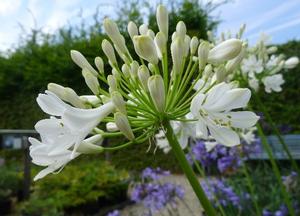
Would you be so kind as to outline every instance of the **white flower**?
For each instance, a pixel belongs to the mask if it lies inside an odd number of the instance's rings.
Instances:
[[[171,151],[171,147],[168,142],[168,141],[165,136],[165,134],[163,130],[159,130],[159,131],[160,132],[155,135],[156,145],[157,146],[161,149],[162,149],[165,154],[169,153],[170,149]]]
[[[249,78],[248,83],[250,87],[256,91],[258,91],[259,87],[259,80],[254,77],[253,78]]]
[[[286,60],[284,66],[286,69],[292,69],[296,67],[299,63],[299,58],[294,56],[295,57],[292,57]]]
[[[254,132],[256,129],[256,127],[251,127],[253,128],[243,130],[240,134],[241,138],[247,143],[245,144],[250,144],[252,143],[256,140]]]
[[[257,122],[258,118],[253,112],[245,111],[232,111],[230,110],[246,107],[251,95],[250,89],[244,89],[240,88],[232,89],[232,85],[224,83],[221,83],[211,88],[207,93],[198,93],[193,99],[191,103],[191,112],[194,118],[198,119],[196,126],[196,130],[199,130],[204,138],[208,138],[209,134],[218,142],[226,146],[231,146],[238,145],[240,141],[238,134],[234,130],[234,128],[248,128],[253,126]]]
[[[30,155],[34,164],[41,166],[48,166],[37,174],[34,179],[35,181],[49,174],[61,169],[70,161],[80,155],[80,153],[86,153],[101,152],[103,147],[93,144],[98,143],[103,141],[102,136],[99,134],[84,140],[80,143],[79,147],[74,154],[69,147],[69,142],[76,142],[76,136],[70,133],[70,128],[63,124],[61,119],[54,118],[40,120],[35,126],[36,131],[40,134],[41,141],[31,137],[28,139],[31,144],[30,149]]]
[[[47,135],[48,139],[53,139],[59,134],[63,141],[58,143],[54,150],[55,153],[67,149],[73,148],[72,155],[70,156],[74,157],[77,149],[86,136],[101,122],[101,120],[111,113],[114,109],[114,106],[112,102],[109,102],[97,108],[93,109],[83,109],[75,108],[65,103],[52,92],[46,91],[46,94],[39,94],[37,101],[42,110],[46,113],[52,116],[57,116],[61,122],[62,127],[59,132],[55,132],[54,129],[57,130],[57,126],[53,128],[51,124],[43,126],[43,132],[41,132],[41,136]]]
[[[278,66],[278,65],[280,61],[279,57],[278,57],[274,55],[272,55],[269,60],[266,64],[266,68],[270,70],[277,66]]]
[[[262,79],[262,81],[265,87],[265,91],[268,93],[271,93],[273,91],[278,92],[282,91],[281,85],[285,82],[283,78],[282,74],[274,74],[276,75],[268,76]]]
[[[264,70],[263,65],[263,63],[261,59],[258,60],[255,55],[250,55],[246,60],[245,58],[242,62],[241,68],[243,72],[244,73],[249,74],[249,76],[256,73],[260,73]]]

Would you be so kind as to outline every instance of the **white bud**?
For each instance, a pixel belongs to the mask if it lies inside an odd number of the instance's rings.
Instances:
[[[234,59],[230,60],[227,62],[225,67],[227,74],[230,72],[231,72],[237,68],[239,66],[245,55],[246,47],[245,49],[244,45],[241,51],[238,56],[237,55]]]
[[[161,75],[152,75],[148,80],[148,88],[152,99],[156,107],[159,112],[163,112],[165,107],[165,92],[163,78],[162,79]]]
[[[122,53],[127,53],[127,47],[126,47],[124,38],[120,33],[117,24],[111,20],[107,18],[105,18],[103,24],[105,32],[106,32],[109,37],[113,42],[119,49],[121,52]]]
[[[82,69],[86,68],[87,69],[91,72],[96,76],[98,75],[97,71],[92,67],[86,59],[80,52],[75,50],[71,50],[70,55],[71,53],[71,57],[74,63],[75,63]]]
[[[166,8],[162,5],[159,5],[157,8],[156,14],[156,18],[159,30],[159,31],[163,33],[167,41],[168,37],[168,29],[169,25],[168,12]]]
[[[130,68],[127,64],[123,64],[121,69],[125,77],[128,78],[130,77]]]
[[[154,42],[152,38],[146,35],[141,35],[143,36],[134,36],[133,40],[136,53],[142,58],[146,60],[151,63],[156,65],[158,62],[158,58]]]
[[[112,64],[117,64],[116,58],[113,46],[111,44],[108,40],[104,39],[102,42],[102,49],[104,53]]]
[[[143,65],[139,67],[138,73],[138,77],[140,82],[144,89],[144,90],[148,92],[149,91],[148,88],[148,80],[150,76],[148,68],[144,65]]]
[[[287,69],[291,69],[296,67],[299,63],[299,58],[294,56],[295,57],[291,57],[285,61],[284,67]]]
[[[84,103],[80,100],[80,98],[73,89],[64,87],[55,83],[49,83],[47,87],[48,87],[48,90],[52,92],[58,96],[61,99],[71,104],[76,107],[81,108],[85,108],[85,107]]]
[[[108,122],[106,125],[106,130],[109,132],[114,132],[119,131],[119,129],[115,123],[113,122]]]
[[[172,36],[171,37],[172,41],[174,41],[178,36],[176,32],[173,32]]]
[[[141,35],[147,35],[148,29],[148,25],[147,24],[143,24],[139,27],[139,31]]]
[[[197,37],[195,36],[193,37],[192,38],[190,44],[190,54],[193,56],[197,50],[198,49],[199,41]]]
[[[155,66],[153,64],[150,63],[149,62],[148,67],[152,74],[155,74]]]
[[[131,21],[128,23],[127,29],[130,36],[133,41],[133,37],[136,35],[138,35],[138,29],[135,23]]]
[[[128,120],[126,116],[126,115],[123,114],[119,112],[116,112],[114,115],[114,119],[116,124],[119,129],[128,139],[132,141],[135,138],[132,130]]]
[[[240,52],[242,48],[242,41],[238,39],[229,39],[219,44],[215,47],[209,51],[208,62],[217,64],[222,62],[227,61],[236,57]]]
[[[127,115],[126,106],[126,104],[121,94],[117,91],[113,91],[111,94],[112,101],[115,106],[118,110],[119,111],[124,114]]]
[[[101,74],[104,74],[104,65],[103,61],[101,57],[96,57],[94,61],[95,64],[98,70]]]
[[[153,40],[155,38],[155,34],[150,28],[147,32],[147,35],[151,37]]]
[[[189,53],[189,50],[191,38],[187,35],[186,35],[184,39],[184,57],[187,57]]]
[[[200,71],[203,70],[207,62],[210,48],[210,44],[206,41],[202,41],[199,46],[198,49],[199,68]]]
[[[108,84],[110,88],[112,91],[116,91],[117,89],[117,83],[115,77],[112,75],[108,75],[107,78]]]
[[[186,26],[184,22],[183,21],[179,21],[176,26],[176,30],[177,36],[181,38],[183,40],[184,40],[186,33],[187,29],[186,31]]]
[[[183,49],[184,45],[182,40],[179,39],[181,38],[178,38],[173,41],[172,40],[171,47],[171,53],[173,64],[173,72],[176,74],[180,73],[182,66],[183,60],[183,56],[184,54]]]
[[[132,77],[134,79],[136,79],[139,66],[139,63],[137,61],[133,61],[130,65],[131,78]]]
[[[84,78],[87,85],[94,94],[97,95],[99,94],[99,89],[100,87],[98,79],[88,70],[87,69],[83,69],[82,72],[82,74]]]
[[[154,39],[155,44],[157,52],[159,58],[162,59],[163,54],[166,52],[166,45],[167,41],[165,36],[164,33],[160,32],[159,31]]]
[[[273,47],[269,47],[267,50],[267,53],[270,54],[276,53],[275,52],[279,49],[275,46],[271,46]]]
[[[224,81],[226,77],[226,71],[224,66],[222,65],[217,68],[216,69],[216,79],[218,83],[220,83]]]
[[[78,148],[76,150],[77,152],[85,154],[93,154],[98,153],[103,151],[103,147],[99,145],[101,145],[103,141],[104,140],[102,135],[100,134],[96,134],[82,141]]]
[[[211,75],[213,70],[212,71],[212,66],[209,64],[205,66],[203,74],[203,77],[206,81],[209,77],[210,78]]]
[[[246,27],[246,24],[242,24],[239,30],[239,32],[237,38],[240,39],[242,37]]]
[[[112,70],[112,74],[115,78],[117,80],[121,80],[121,76],[118,71],[114,68]]]

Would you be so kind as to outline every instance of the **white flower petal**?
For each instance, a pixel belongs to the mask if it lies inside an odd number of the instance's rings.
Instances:
[[[198,94],[192,99],[191,104],[190,110],[191,110],[192,115],[194,115],[194,117],[200,116],[199,115],[199,111],[205,98],[205,95],[201,93]]]
[[[46,91],[46,94],[39,94],[39,96],[37,98],[37,102],[41,109],[46,113],[50,115],[56,116],[60,116],[63,114],[67,107],[71,107],[69,105],[65,103],[53,93],[49,91]]]
[[[240,128],[247,128],[251,127],[255,125],[259,118],[254,112],[246,111],[238,111],[236,112],[229,112],[228,115],[231,116],[230,120],[233,127]]]
[[[239,144],[240,144],[240,139],[237,133],[230,129],[229,128],[217,126],[209,125],[208,127],[212,137],[219,143],[229,147],[235,146]]]

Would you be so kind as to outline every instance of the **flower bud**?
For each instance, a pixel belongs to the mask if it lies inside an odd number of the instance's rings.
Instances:
[[[147,35],[148,29],[148,25],[147,24],[143,24],[139,27],[139,31],[141,35]]]
[[[52,92],[58,96],[61,99],[71,104],[76,107],[81,108],[85,108],[85,107],[84,103],[80,100],[80,98],[73,89],[64,87],[55,83],[49,83],[47,87],[48,87],[48,90]]]
[[[187,32],[185,23],[183,21],[179,21],[176,26],[176,30],[177,36],[183,40],[184,40],[186,33]]]
[[[218,83],[220,83],[224,81],[226,77],[226,71],[224,66],[222,65],[217,68],[215,74],[216,72],[216,79]]]
[[[84,78],[87,85],[94,94],[94,95],[98,95],[99,93],[99,89],[100,87],[98,79],[88,70],[87,69],[83,69],[82,72],[82,74]]]
[[[108,75],[107,78],[108,84],[112,91],[116,91],[117,89],[117,83],[115,77],[112,75]]]
[[[82,141],[82,142],[79,146],[76,151],[80,153],[89,154],[98,153],[103,151],[103,147],[99,145],[101,145],[103,141],[104,140],[102,135],[101,134],[97,134],[95,135],[90,137]]]
[[[231,72],[237,68],[239,66],[245,55],[245,52],[246,48],[244,46],[238,56],[237,55],[234,59],[230,60],[227,62],[225,67],[226,71],[227,74]]]
[[[203,70],[207,62],[209,53],[210,47],[209,43],[206,41],[202,41],[199,46],[198,49],[199,66],[199,69],[200,71]]]
[[[103,61],[101,57],[96,57],[94,61],[95,64],[98,70],[101,74],[104,74],[104,65]]]
[[[122,96],[118,91],[115,91],[111,93],[111,95],[112,101],[115,106],[118,110],[119,111],[125,115],[127,115],[126,106],[126,104]]]
[[[213,69],[212,71],[212,66],[209,64],[205,66],[203,74],[203,79],[206,80],[211,76]]]
[[[150,28],[147,32],[147,35],[152,38],[152,41],[155,37],[155,34]]]
[[[179,39],[181,38],[178,38],[173,41],[172,40],[171,47],[171,53],[173,64],[173,72],[176,74],[180,73],[182,67],[184,51],[183,53],[183,44],[182,40]]]
[[[113,46],[111,44],[108,40],[104,39],[102,42],[102,49],[104,53],[107,57],[110,62],[114,65],[115,64],[117,64],[116,58]]]
[[[159,30],[159,31],[163,33],[167,41],[168,35],[168,29],[169,25],[168,12],[166,8],[162,5],[159,5],[157,8],[156,14],[156,18]]]
[[[107,18],[105,18],[103,23],[104,29],[107,34],[109,37],[113,42],[119,49],[121,52],[122,53],[127,53],[127,48],[125,44],[125,41],[122,35],[120,33],[117,24],[111,20]]]
[[[222,62],[227,61],[236,57],[240,52],[242,48],[242,41],[238,39],[229,39],[219,44],[209,51],[208,60],[208,62],[217,64]]]
[[[155,44],[157,52],[159,58],[162,59],[163,53],[167,52],[166,51],[166,45],[167,41],[165,36],[164,33],[160,32],[159,31],[154,39]]]
[[[116,124],[119,129],[128,139],[132,141],[135,138],[132,130],[128,120],[126,116],[126,115],[123,114],[119,112],[116,112],[114,115],[114,119]]]
[[[96,76],[98,75],[97,71],[92,67],[83,55],[79,52],[75,50],[71,50],[71,57],[74,63],[75,63],[82,69],[86,68],[87,69],[91,72]]]
[[[106,130],[109,132],[114,132],[119,131],[119,129],[115,123],[113,122],[108,122],[106,125]]]
[[[127,29],[130,36],[133,41],[133,37],[136,35],[138,35],[138,29],[135,23],[131,21],[128,23]]]
[[[136,61],[134,61],[130,64],[130,68],[131,76],[133,79],[136,79],[138,71],[139,65],[140,64]]]
[[[146,60],[151,63],[156,65],[158,62],[158,58],[154,42],[150,37],[146,35],[141,35],[143,36],[134,36],[133,40],[136,53],[142,58]]]
[[[246,24],[242,24],[239,30],[239,32],[237,38],[240,39],[243,35],[244,32],[246,28]]]
[[[162,79],[161,75],[152,75],[148,80],[148,88],[152,99],[156,107],[159,112],[163,112],[165,107],[165,92],[163,78]]]
[[[118,71],[114,68],[112,70],[112,74],[115,78],[117,81],[121,80],[121,76]]]
[[[184,53],[184,57],[187,57],[189,53],[189,50],[191,38],[187,35],[186,35],[184,39],[184,50],[183,48]]]
[[[130,68],[127,64],[123,64],[121,69],[125,77],[128,78],[130,77]]]
[[[299,58],[294,56],[295,57],[291,57],[285,61],[284,66],[286,69],[292,69],[296,67],[299,63]]]
[[[138,72],[138,77],[140,82],[144,89],[144,90],[148,92],[149,91],[148,88],[148,80],[150,76],[148,68],[144,65],[143,65],[139,67]]]
[[[194,37],[192,37],[190,44],[190,54],[193,56],[197,50],[199,43],[198,39],[195,35]]]
[[[275,46],[271,46],[273,47],[269,47],[267,50],[267,53],[270,54],[276,53],[275,52],[279,49]]]
[[[149,63],[148,66],[149,69],[152,74],[155,74],[155,66],[153,64]]]
[[[174,41],[178,36],[179,35],[175,32],[174,31],[171,37],[172,41]]]

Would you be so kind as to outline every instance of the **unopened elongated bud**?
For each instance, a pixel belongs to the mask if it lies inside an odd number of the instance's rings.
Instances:
[[[141,35],[147,35],[148,29],[148,25],[147,24],[143,24],[139,27],[139,31]]]
[[[104,39],[102,42],[102,49],[104,53],[112,64],[116,64],[117,63],[115,54],[114,49],[110,42],[108,40]]]
[[[104,74],[104,65],[103,61],[101,57],[96,57],[94,61],[95,64],[99,72],[99,73]]]
[[[119,131],[119,129],[115,123],[113,122],[108,122],[106,125],[106,130],[109,132],[114,132]]]
[[[199,46],[198,49],[199,66],[199,69],[200,71],[203,70],[207,62],[209,53],[210,47],[209,43],[206,41],[202,41]]]
[[[100,87],[98,79],[88,70],[87,69],[83,69],[82,72],[82,74],[84,78],[87,85],[94,94],[97,95],[99,94],[99,89]]]
[[[239,66],[245,55],[245,52],[246,48],[244,46],[238,56],[237,55],[234,59],[230,60],[227,62],[225,67],[226,71],[227,74],[231,72],[237,68]]]
[[[238,39],[229,39],[219,44],[215,47],[209,51],[208,62],[217,64],[227,61],[236,57],[240,52],[242,48],[242,41]]]
[[[118,91],[115,91],[111,93],[111,96],[113,104],[114,104],[118,111],[119,111],[125,115],[127,115],[126,106],[126,104],[122,96]]]
[[[190,43],[191,39],[187,34],[184,39],[184,50],[183,48],[184,53],[184,57],[187,57],[189,53]]]
[[[192,56],[196,53],[199,43],[198,39],[195,35],[194,37],[192,37],[190,44],[190,53]]]
[[[137,61],[133,61],[130,65],[130,68],[131,76],[134,80],[135,79],[137,78],[137,74],[139,66],[139,63]]]
[[[88,154],[92,154],[101,152],[103,151],[103,147],[101,145],[104,139],[102,135],[101,134],[97,134],[95,135],[90,137],[84,140],[79,146],[76,151],[80,153]]]
[[[183,21],[179,21],[176,26],[176,30],[177,36],[183,40],[184,40],[185,36],[186,36],[186,32],[187,32],[185,23]]]
[[[210,78],[211,75],[213,70],[211,65],[209,64],[205,66],[203,74],[203,79],[206,80],[209,78]]]
[[[48,87],[48,90],[52,92],[58,96],[61,99],[71,104],[76,107],[81,108],[85,108],[85,107],[84,103],[80,100],[80,98],[73,89],[66,87],[64,87],[58,84],[54,83],[49,83],[47,87]]]
[[[159,30],[159,31],[163,33],[167,41],[168,35],[168,29],[169,25],[168,12],[166,8],[162,5],[159,5],[157,8],[156,14],[156,18]]]
[[[152,99],[155,105],[155,106],[159,112],[163,112],[165,107],[165,92],[163,78],[159,75],[152,75],[148,80],[148,88]]]
[[[128,120],[126,116],[126,115],[123,114],[119,112],[116,112],[114,115],[114,119],[117,126],[122,133],[130,140],[134,140],[134,138],[135,138],[132,130]]]
[[[133,37],[136,35],[138,35],[138,29],[135,23],[131,21],[128,23],[127,29],[130,36],[133,41]]]
[[[108,18],[105,18],[103,24],[105,31],[109,37],[113,42],[119,49],[121,53],[127,53],[127,47],[126,47],[124,38],[120,33],[117,24]]]
[[[130,68],[127,64],[123,64],[121,69],[125,77],[128,78],[130,77]]]
[[[268,48],[267,51],[268,54],[272,54],[276,52],[278,49],[276,46],[272,46]]]
[[[108,84],[111,90],[112,91],[116,91],[117,89],[117,83],[115,77],[112,75],[108,75],[107,78]]]
[[[144,89],[144,90],[148,92],[149,91],[148,88],[148,80],[150,76],[150,74],[148,68],[144,65],[143,65],[139,67],[138,72],[138,77],[140,82]]]
[[[220,66],[216,69],[216,79],[218,83],[219,83],[223,82],[226,78],[226,71],[224,66],[222,65]]]
[[[166,52],[166,45],[167,41],[165,36],[164,33],[160,32],[159,31],[154,39],[155,44],[157,52],[159,58],[162,59],[163,54]]]
[[[178,38],[171,43],[171,53],[173,64],[173,72],[176,74],[180,73],[182,67],[184,54],[183,50],[184,46],[183,41]]]
[[[134,36],[133,40],[136,53],[142,58],[153,64],[157,64],[158,62],[158,58],[154,42],[152,38],[146,35],[141,35],[143,36]]]
[[[74,63],[75,63],[82,69],[86,68],[87,69],[91,72],[96,76],[98,75],[97,71],[92,67],[86,59],[80,52],[75,50],[71,50],[71,57]]]
[[[147,35],[151,37],[153,40],[155,38],[155,34],[150,28],[147,32]]]
[[[295,68],[299,63],[299,58],[297,57],[292,57],[288,59],[287,59],[284,64],[284,68],[289,69]]]

